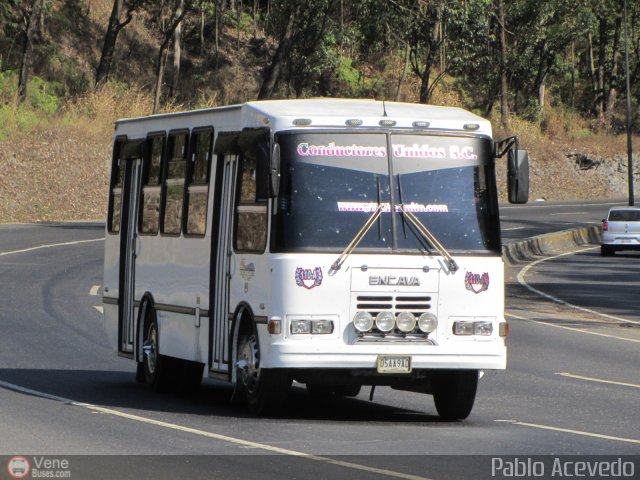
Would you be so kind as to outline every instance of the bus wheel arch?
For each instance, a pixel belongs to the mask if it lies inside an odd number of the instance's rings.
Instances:
[[[240,305],[234,316],[234,371],[233,375],[235,379],[234,400],[243,400],[251,412],[257,415],[267,415],[275,413],[281,408],[291,386],[292,379],[288,371],[281,369],[266,369],[261,367],[261,356],[260,339],[254,316],[248,305]]]

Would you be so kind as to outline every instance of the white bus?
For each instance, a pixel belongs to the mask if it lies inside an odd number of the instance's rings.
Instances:
[[[137,380],[158,387],[193,388],[206,376],[227,381],[234,385],[234,398],[245,400],[252,411],[263,415],[281,407],[293,381],[306,385],[310,394],[355,396],[365,384],[432,394],[440,416],[453,419],[467,418],[473,406],[480,370],[505,368],[507,324],[504,317],[504,279],[494,159],[509,152],[509,198],[515,203],[527,202],[528,167],[526,152],[517,150],[517,137],[495,144],[489,122],[462,109],[366,100],[315,99],[250,102],[242,105],[116,121],[105,247],[104,288],[104,321],[109,340],[120,355],[137,362]]]

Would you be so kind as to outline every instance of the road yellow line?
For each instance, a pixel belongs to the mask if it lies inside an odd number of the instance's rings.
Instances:
[[[598,332],[572,327],[563,326],[539,320],[532,319],[524,317],[510,313],[505,313],[505,316],[527,321],[534,323],[570,331],[586,334],[610,338],[618,340],[630,342],[635,343],[640,343],[640,340],[634,339]]]
[[[70,399],[31,389],[0,380],[0,386],[6,389],[63,403],[92,411],[142,423],[200,436],[233,444],[246,448],[258,449],[272,453],[294,457],[306,460],[316,461],[345,468],[373,473],[388,477],[406,480],[430,480],[429,478],[345,461],[333,459],[328,457],[309,454],[302,452],[246,440],[239,438],[193,428],[140,416],[88,403],[80,402]]]
[[[608,435],[571,429],[564,428],[526,422],[522,422],[515,420],[495,420],[495,422],[504,423],[538,429],[570,434],[614,441],[635,444],[640,444],[640,439],[627,438]]]
[[[573,304],[552,295],[546,293],[528,284],[525,277],[531,268],[543,262],[596,249],[600,247],[588,247],[590,248],[581,249],[553,256],[543,258],[535,261],[523,267],[517,275],[517,280],[522,286],[535,293],[556,303],[564,305],[573,309],[589,313],[601,317],[620,322],[638,324],[640,324],[640,321],[631,320],[616,316],[600,312]]]
[[[577,375],[565,372],[558,372],[554,374],[565,377],[593,382],[609,384],[622,386],[636,388],[640,389],[640,385],[638,384],[629,383],[610,380],[596,378]]]

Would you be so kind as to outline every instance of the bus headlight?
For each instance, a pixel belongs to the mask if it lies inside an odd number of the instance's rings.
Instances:
[[[418,326],[421,331],[428,334],[434,332],[437,326],[437,317],[432,313],[424,313],[419,316],[418,322]]]
[[[384,311],[377,314],[375,321],[376,327],[382,332],[389,332],[394,329],[395,321],[395,316],[390,311]]]
[[[453,323],[453,334],[461,336],[472,335],[474,334],[474,323],[470,321],[457,321]]]
[[[486,321],[480,321],[478,322],[474,322],[474,335],[487,336],[491,336],[493,332],[493,326],[492,322]]]
[[[313,320],[311,328],[313,334],[329,334],[333,333],[333,322],[330,320]]]
[[[398,315],[396,320],[397,326],[400,331],[406,333],[410,332],[414,330],[417,322],[415,317],[412,313],[408,312],[403,312]]]
[[[332,320],[324,319],[293,319],[290,324],[291,334],[331,334],[334,330],[334,324]]]
[[[353,321],[354,326],[357,331],[362,332],[367,332],[371,330],[373,326],[374,321],[372,316],[370,313],[361,311],[355,314]]]
[[[311,320],[291,320],[291,334],[311,334]]]

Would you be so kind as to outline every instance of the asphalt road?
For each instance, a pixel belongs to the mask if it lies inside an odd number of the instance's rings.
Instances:
[[[586,201],[532,201],[524,205],[500,204],[500,213],[503,242],[507,242],[543,234],[572,228],[596,225],[601,225],[601,221],[606,215],[610,207],[627,205],[627,200],[618,200]]]
[[[102,225],[88,223],[58,225],[0,226],[0,326],[0,455],[55,455],[73,459],[75,478],[317,478],[491,478],[491,456],[568,455],[640,455],[638,408],[640,401],[640,358],[637,301],[640,255],[625,254],[602,260],[594,249],[529,265],[509,267],[506,310],[513,330],[509,339],[509,369],[502,372],[487,372],[481,381],[474,411],[465,422],[441,422],[429,396],[378,388],[371,403],[366,390],[354,399],[313,400],[301,386],[294,386],[286,405],[286,414],[280,418],[256,419],[228,401],[229,388],[208,380],[194,395],[154,394],[134,382],[133,364],[116,356],[105,343],[98,309],[102,274],[102,241]],[[520,222],[536,229],[550,213],[531,208],[536,215]],[[541,294],[588,306],[592,311],[580,311],[552,302]],[[142,457],[71,457],[75,455],[115,455]],[[594,209],[595,220],[602,218],[599,210],[608,208],[601,204]],[[43,246],[78,241],[85,242],[39,248]],[[0,478],[7,478],[4,467],[0,466]],[[640,461],[636,460],[635,472],[640,474]],[[616,318],[600,317],[601,311]]]

